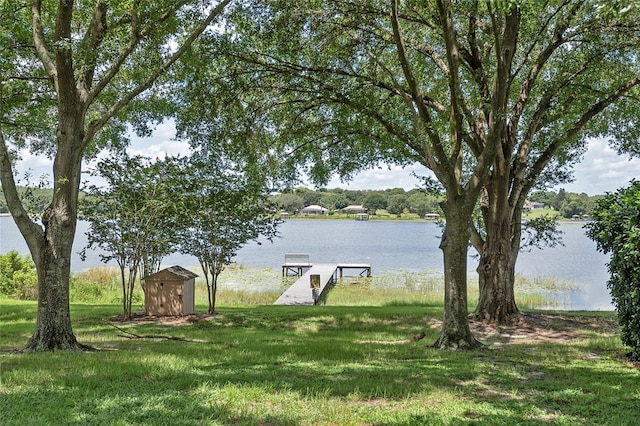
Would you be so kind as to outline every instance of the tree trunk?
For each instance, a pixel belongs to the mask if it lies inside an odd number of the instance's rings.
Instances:
[[[121,286],[123,297],[122,301],[123,313],[123,318],[126,319],[127,305],[126,293],[127,283],[125,272],[126,267],[124,263],[122,263],[118,266],[120,267],[121,277]]]
[[[508,228],[501,232],[495,229],[487,230],[489,232],[484,249],[482,251],[479,265],[477,269],[479,282],[479,301],[473,316],[478,320],[503,324],[509,324],[519,317],[520,313],[516,304],[514,291],[515,273],[515,265],[518,252],[511,249],[511,233]]]
[[[54,192],[52,202],[43,214],[44,238],[36,240],[27,236],[24,232],[31,232],[23,226],[21,230],[27,241],[37,270],[38,278],[38,312],[35,330],[25,348],[30,351],[83,350],[89,348],[77,342],[71,326],[69,306],[69,286],[72,248],[75,235],[77,219],[77,207],[81,170],[81,157],[76,150],[82,141],[82,119],[66,121],[67,126],[63,126],[62,120],[58,133],[59,146],[54,162]],[[80,138],[75,141],[70,138]]]
[[[132,309],[133,293],[138,275],[139,265],[134,263],[134,264],[130,266],[128,273],[128,279],[127,284],[124,288],[123,298],[124,300],[124,319],[129,321],[132,317]]]
[[[209,280],[208,274],[205,273],[206,282],[208,297],[208,313],[212,314],[212,307],[215,303],[215,298],[214,300],[212,286]]]
[[[479,284],[479,301],[473,315],[475,319],[487,322],[507,325],[518,319],[520,313],[516,304],[514,288],[515,280],[515,266],[520,247],[521,225],[521,203],[517,202],[513,206],[510,197],[507,162],[498,157],[492,178],[487,186],[486,198],[481,203],[486,234],[484,241],[474,244],[481,257],[477,268]]]
[[[69,307],[70,255],[66,255],[61,252],[65,251],[64,245],[72,246],[73,237],[68,234],[74,231],[76,227],[70,226],[74,229],[59,229],[55,231],[48,229],[46,245],[41,251],[37,265],[38,277],[38,307],[35,331],[26,345],[26,349],[32,351],[70,350],[84,349],[84,346],[78,343],[72,330]]]
[[[216,303],[217,293],[217,284],[219,273],[214,272],[212,278],[212,286],[210,290],[209,304],[209,308],[208,313],[212,315],[215,314]]]
[[[472,334],[469,325],[467,299],[467,251],[469,238],[468,221],[464,206],[456,205],[456,201],[447,202],[446,216],[447,220],[440,247],[444,255],[444,268],[445,302],[442,330],[439,339],[434,343],[434,347],[441,349],[474,349],[483,346]]]

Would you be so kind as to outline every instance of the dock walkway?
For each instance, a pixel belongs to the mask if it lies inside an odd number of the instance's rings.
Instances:
[[[323,299],[327,292],[336,282],[338,277],[343,278],[344,269],[354,269],[359,271],[359,276],[371,276],[371,264],[346,263],[316,264],[311,263],[309,254],[303,253],[287,253],[285,256],[285,261],[282,265],[282,273],[283,277],[287,276],[291,273],[299,277],[274,303],[276,305],[314,305]]]
[[[334,264],[315,264],[282,294],[274,303],[276,305],[314,305],[323,297],[326,290],[335,284],[337,277],[338,265]],[[319,284],[319,288],[315,289],[311,288],[311,275],[319,275],[320,279]]]

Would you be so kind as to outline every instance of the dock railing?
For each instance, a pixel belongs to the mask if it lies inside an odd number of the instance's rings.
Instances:
[[[312,267],[309,254],[301,253],[289,253],[285,255],[285,260],[282,266],[282,273],[283,277],[291,272],[297,276],[302,276],[304,269],[308,269]]]

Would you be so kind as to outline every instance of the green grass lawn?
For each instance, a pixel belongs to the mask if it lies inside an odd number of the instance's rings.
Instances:
[[[538,328],[501,329],[481,333],[488,346],[483,350],[467,352],[436,351],[428,346],[437,339],[442,308],[436,304],[345,306],[328,305],[311,307],[220,305],[218,316],[191,321],[159,322],[150,321],[116,322],[119,328],[138,335],[167,335],[193,340],[189,342],[154,338],[131,338],[110,325],[121,311],[117,304],[72,304],[73,329],[80,341],[100,349],[95,352],[26,354],[15,351],[23,346],[34,329],[36,303],[0,299],[0,425],[479,425],[554,424],[635,425],[640,411],[640,371],[620,358],[625,351],[619,342],[613,313],[580,313],[548,314]],[[423,340],[411,340],[422,331],[427,335]]]

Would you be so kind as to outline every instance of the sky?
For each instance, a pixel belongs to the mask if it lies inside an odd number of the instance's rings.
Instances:
[[[591,196],[615,191],[620,188],[626,186],[634,178],[640,179],[640,158],[631,158],[627,155],[620,155],[614,150],[602,139],[592,139],[582,161],[574,167],[574,182],[560,185],[552,190],[557,191],[562,188],[569,192],[578,193],[585,193]],[[416,187],[420,182],[411,176],[411,171],[421,175],[432,173],[422,166],[416,165],[405,169],[395,166],[363,171],[350,182],[346,184],[341,182],[338,178],[332,180],[327,188],[340,187],[354,189],[383,189],[401,187],[408,190]]]
[[[602,140],[592,139],[581,163],[574,168],[574,182],[554,188],[556,191],[563,187],[567,192],[585,193],[592,196],[612,192],[627,185],[632,178],[640,178],[640,158],[631,159],[626,155],[619,155]],[[419,181],[411,174],[425,175],[431,172],[419,164],[403,168],[398,166],[381,165],[377,168],[358,173],[350,182],[342,182],[337,178],[332,179],[326,187],[359,190],[373,190],[393,188],[402,188],[409,190],[417,187]],[[131,155],[137,154],[153,158],[163,158],[167,155],[189,154],[188,143],[175,140],[175,132],[172,122],[159,124],[150,138],[141,139],[135,136],[131,137],[132,143],[128,150]],[[36,157],[25,151],[22,155],[23,160],[17,169],[22,173],[30,168],[34,177],[51,173],[51,161],[42,157]],[[91,166],[90,162],[82,169],[86,170]],[[314,188],[307,183],[307,187]]]

